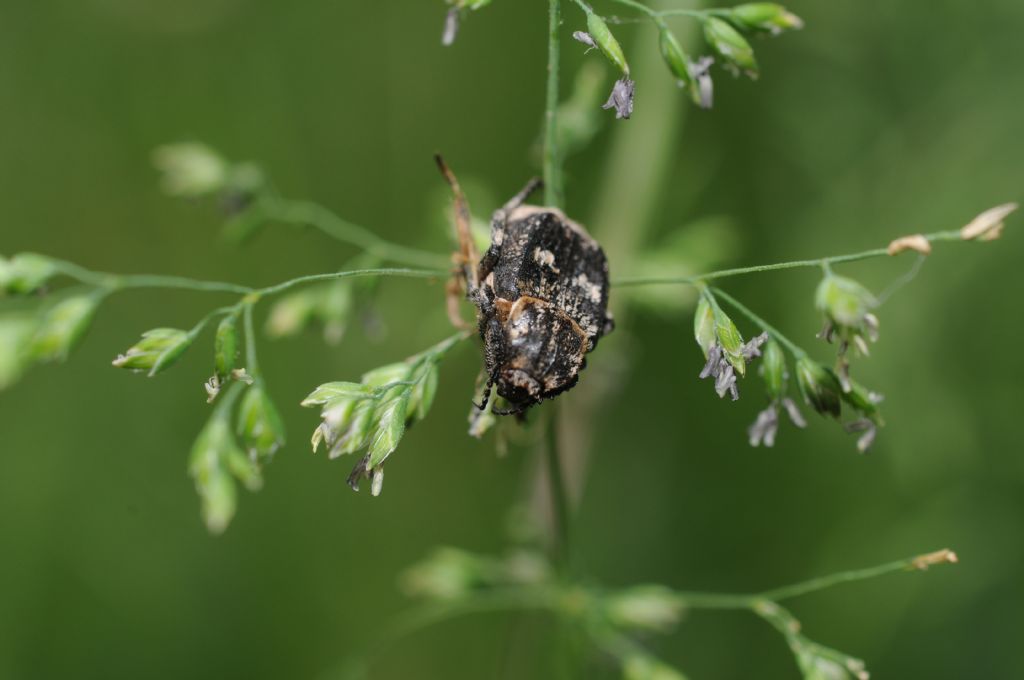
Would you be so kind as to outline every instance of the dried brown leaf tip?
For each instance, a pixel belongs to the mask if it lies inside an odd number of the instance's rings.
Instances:
[[[1017,203],[1008,203],[990,209],[980,214],[960,230],[962,240],[973,240],[990,241],[999,238],[1004,227],[1004,219],[1012,213],[1019,207]]]
[[[941,550],[919,556],[914,559],[912,565],[916,570],[926,570],[931,566],[943,564],[954,564],[958,562],[958,557],[954,551],[947,549]]]
[[[931,244],[925,236],[921,234],[915,234],[898,238],[892,241],[887,247],[887,251],[890,256],[894,256],[907,250],[912,250],[924,255],[930,254],[932,250]]]

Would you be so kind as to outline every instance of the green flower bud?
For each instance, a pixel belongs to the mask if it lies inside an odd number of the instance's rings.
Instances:
[[[421,420],[427,415],[436,395],[439,377],[439,369],[436,363],[429,362],[423,366],[416,378],[418,382],[412,387],[409,406],[409,412],[415,414],[415,419]]]
[[[261,481],[258,470],[235,442],[224,411],[217,411],[210,419],[197,438],[190,456],[189,473],[194,480],[200,499],[203,519],[211,533],[221,533],[226,529],[234,515],[237,503],[237,492],[233,477],[237,477],[251,489],[258,488]]]
[[[315,315],[319,304],[319,291],[314,287],[301,289],[283,296],[273,305],[267,319],[265,331],[270,336],[276,338],[295,335],[301,331]]]
[[[763,359],[760,370],[762,376],[765,382],[769,397],[773,399],[780,399],[785,396],[787,375],[784,352],[779,344],[773,340],[769,340],[763,351]]]
[[[689,70],[689,60],[672,32],[666,27],[662,27],[660,31],[659,46],[664,61],[677,80],[680,87],[687,87],[693,82]]]
[[[746,366],[744,354],[744,341],[737,327],[728,315],[717,305],[717,304],[712,306],[718,343],[722,348],[729,362],[740,376],[744,376]]]
[[[743,72],[752,78],[756,78],[758,74],[758,66],[755,59],[753,49],[747,40],[727,22],[717,17],[712,16],[707,18],[704,23],[704,31],[706,40],[725,61],[732,68]]]
[[[262,477],[257,463],[250,457],[237,447],[232,447],[228,452],[226,460],[227,466],[234,477],[244,485],[248,490],[253,491],[259,490],[262,486]]]
[[[636,653],[624,659],[622,668],[624,680],[686,680],[684,675],[675,669],[652,657],[641,653]]]
[[[152,377],[170,367],[191,345],[194,338],[188,331],[170,328],[158,328],[143,333],[142,339],[124,353],[113,360],[112,364],[116,367],[137,371],[148,371],[148,376]]]
[[[640,585],[610,595],[605,602],[606,613],[610,621],[616,626],[660,632],[667,632],[680,621],[684,607],[684,601],[673,591],[661,585]]]
[[[322,321],[325,342],[333,345],[340,342],[346,331],[353,313],[356,309],[356,298],[372,294],[372,290],[357,290],[357,281],[340,280],[301,290],[282,297],[272,308],[266,326],[267,333],[273,337],[294,336],[315,319]],[[373,268],[360,266],[355,268]]]
[[[57,271],[52,261],[45,256],[29,253],[21,253],[8,260],[0,257],[0,294],[4,293],[14,295],[25,295],[38,291]]]
[[[402,589],[411,596],[442,600],[453,600],[469,594],[479,585],[486,567],[481,558],[463,550],[447,547],[436,548],[428,558],[406,570],[401,578]]]
[[[777,35],[786,30],[797,30],[803,28],[803,21],[797,16],[788,11],[782,6],[775,3],[760,2],[740,5],[729,10],[729,18],[736,26],[742,30],[765,32]]]
[[[229,314],[220,321],[216,332],[214,345],[215,361],[215,378],[219,384],[223,384],[229,377],[236,366],[238,351],[237,314]]]
[[[346,430],[344,430],[333,444],[329,454],[331,458],[346,454],[354,453],[370,445],[372,436],[375,432],[377,405],[375,401],[369,399],[356,403]]]
[[[621,70],[624,75],[628,76],[630,71],[622,49],[603,18],[593,12],[587,12],[587,19],[588,32],[595,43],[608,60]]]
[[[706,358],[712,346],[716,343],[717,339],[714,313],[707,299],[702,295],[698,302],[694,320],[694,333],[696,341],[701,348]]]
[[[179,143],[159,147],[153,151],[153,164],[162,172],[161,185],[164,191],[173,196],[191,198],[207,196],[222,191],[227,184],[229,172],[228,163],[218,154],[207,146],[197,143]]]
[[[362,376],[362,384],[371,388],[378,388],[392,383],[409,380],[410,364],[405,362],[398,362],[373,369]]]
[[[223,533],[232,520],[237,508],[237,492],[233,478],[228,471],[219,466],[214,468],[193,471],[192,474],[195,479],[196,490],[200,497],[202,518],[209,532],[215,534]]]
[[[815,306],[837,325],[856,328],[862,325],[870,311],[878,304],[871,292],[854,280],[828,273],[819,284],[815,296]]]
[[[313,432],[312,441],[313,452],[317,451],[321,442],[325,442],[330,449],[329,454],[332,458],[342,453],[341,448],[353,439],[352,429],[358,412],[366,411],[362,405],[372,406],[372,390],[362,384],[346,382],[335,382],[321,385],[300,404],[305,407],[323,405],[321,416],[324,422]],[[352,451],[362,447],[357,445]]]
[[[46,312],[39,325],[30,346],[30,356],[37,361],[63,361],[88,329],[97,308],[101,300],[98,294],[88,294],[68,297],[55,304]]]
[[[357,400],[371,396],[371,392],[366,386],[359,383],[345,382],[332,382],[321,385],[317,388],[305,399],[300,404],[305,407],[328,404],[342,399]]]
[[[878,425],[884,425],[878,406],[882,400],[882,396],[868,389],[862,385],[851,379],[849,382],[850,390],[842,392],[842,399],[860,414],[864,417],[869,419]]]
[[[255,461],[271,457],[285,442],[285,432],[283,422],[278,411],[264,389],[260,384],[255,384],[248,389],[243,397],[238,414],[237,432],[249,454],[249,458]]]
[[[804,680],[867,680],[869,676],[862,661],[851,657],[846,657],[843,663],[838,659],[819,653],[816,649],[808,647],[799,650],[797,657],[798,664],[803,674]]]
[[[368,471],[378,467],[397,447],[406,430],[406,424],[408,419],[411,390],[405,389],[397,389],[398,395],[383,403],[379,408],[377,414],[377,427],[370,444],[367,466]]]
[[[336,345],[342,340],[347,329],[351,315],[355,307],[355,301],[353,281],[340,280],[325,284],[317,312],[324,324],[324,339],[329,344]]]
[[[37,321],[32,314],[7,313],[0,315],[0,391],[14,384],[31,362],[27,351],[36,329]]]
[[[838,419],[841,412],[841,399],[842,391],[837,378],[831,370],[817,362],[807,357],[801,357],[796,364],[796,371],[799,388],[807,404],[823,415],[829,415]]]

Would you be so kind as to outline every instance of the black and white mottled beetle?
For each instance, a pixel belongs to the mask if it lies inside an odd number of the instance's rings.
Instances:
[[[470,233],[470,214],[467,202],[453,174],[438,155],[437,162],[455,194],[455,218],[460,250],[452,257],[458,269],[448,288],[449,314],[455,324],[465,326],[458,313],[458,301],[463,294],[476,305],[479,331],[484,343],[484,359],[487,383],[480,409],[485,409],[492,387],[510,404],[507,410],[495,410],[499,415],[522,414],[530,407],[574,387],[586,362],[585,355],[595,348],[600,338],[611,331],[614,323],[607,310],[609,287],[608,261],[601,247],[583,228],[555,208],[526,205],[525,200],[542,184],[536,178],[492,216],[490,248],[479,259]]]

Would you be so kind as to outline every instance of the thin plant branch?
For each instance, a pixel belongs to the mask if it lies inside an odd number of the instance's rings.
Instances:
[[[858,261],[880,257],[892,257],[887,248],[877,248],[856,253],[812,259],[788,261],[770,264],[720,270],[699,274],[674,277],[629,277],[613,281],[612,285],[620,287],[648,285],[696,285],[704,281],[756,273],[799,268],[822,268],[830,265]],[[963,238],[959,230],[932,233],[923,237],[930,243],[952,241],[962,242]]]
[[[336,240],[354,245],[366,252],[387,261],[418,267],[444,267],[449,260],[446,256],[393,243],[381,238],[369,229],[344,219],[335,214],[325,207],[313,202],[274,197],[263,199],[258,208],[266,218],[290,224],[311,226]]]
[[[561,0],[549,0],[548,63],[547,74],[543,159],[543,173],[545,197],[545,204],[552,207],[559,207],[564,199],[562,180],[562,157],[558,139],[557,116],[559,101],[560,37],[561,11]]]
[[[298,285],[347,278],[382,276],[412,278],[442,278],[448,276],[449,271],[442,269],[374,268],[334,272],[301,276],[262,288],[230,283],[198,280],[175,276],[151,275],[123,275],[93,271],[76,264],[61,260],[51,260],[58,272],[83,283],[109,291],[150,288],[178,289],[205,292],[218,292],[251,295],[257,299],[278,294]]]

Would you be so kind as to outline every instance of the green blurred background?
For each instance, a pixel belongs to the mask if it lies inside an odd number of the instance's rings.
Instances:
[[[267,471],[264,490],[241,498],[239,515],[225,536],[211,539],[201,525],[185,458],[208,410],[199,387],[211,367],[202,349],[153,381],[110,369],[109,360],[151,326],[187,326],[223,298],[195,293],[133,292],[112,297],[68,366],[39,368],[0,399],[0,678],[316,678],[365,645],[408,602],[395,586],[397,573],[439,543],[492,553],[503,548],[507,510],[523,496],[535,462],[526,448],[497,458],[492,441],[465,437],[465,418],[479,353],[467,344],[446,363],[435,409],[401,444],[379,499],[345,488],[349,464],[312,456],[305,441],[318,419],[297,403],[313,387],[405,356],[448,334],[439,285],[391,279],[382,285],[380,309],[389,333],[379,342],[356,330],[334,349],[315,334],[260,345],[264,372],[288,423],[290,442]],[[162,142],[201,139],[233,158],[258,160],[286,196],[316,200],[394,240],[443,252],[448,246],[432,152],[443,149],[482,215],[537,171],[531,155],[542,115],[545,65],[545,3],[502,0],[468,18],[454,48],[439,47],[443,2],[217,0],[0,1],[0,252],[42,251],[104,271],[169,273],[258,284],[339,268],[354,251],[311,232],[275,228],[241,251],[221,242],[216,211],[161,196],[148,153]],[[1018,441],[1022,401],[1020,224],[994,245],[939,246],[919,277],[881,309],[882,340],[856,371],[884,394],[887,423],[871,456],[857,456],[851,438],[817,417],[805,433],[784,429],[774,450],[747,448],[744,428],[762,406],[760,387],[749,379],[739,404],[721,402],[695,377],[702,364],[685,307],[664,314],[620,309],[620,330],[601,347],[564,410],[591,413],[589,463],[574,532],[574,563],[587,578],[613,586],[655,581],[690,590],[749,591],[944,547],[958,550],[960,566],[840,588],[792,603],[810,637],[866,659],[875,678],[1024,678],[1024,462]],[[631,122],[607,124],[567,168],[568,210],[601,235],[616,275],[640,274],[637,254],[696,219],[725,215],[717,248],[739,264],[864,250],[904,233],[958,227],[984,208],[1021,197],[1024,5],[1017,0],[792,3],[806,30],[756,44],[764,75],[756,84],[719,73],[714,111],[691,111],[659,63],[649,26],[617,28],[636,68],[637,110]],[[540,619],[487,616],[444,624],[389,649],[373,675],[388,678],[546,677],[551,629]],[[650,640],[652,648],[695,678],[795,678],[799,673],[778,634],[745,614],[695,612],[674,636]],[[814,338],[813,269],[731,280],[726,288],[825,358]],[[910,266],[909,258],[842,267],[878,291]],[[577,45],[566,48],[567,82],[583,60]],[[580,12],[568,6],[566,32],[583,27]]]

